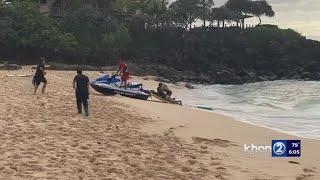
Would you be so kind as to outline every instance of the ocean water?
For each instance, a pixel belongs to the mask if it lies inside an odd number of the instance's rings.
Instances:
[[[191,90],[185,90],[179,89],[176,93],[178,98],[182,99],[185,105],[196,107],[198,106],[212,108],[214,112],[222,113],[235,118],[235,119],[256,125],[262,126],[296,135],[302,137],[316,139],[320,139],[320,82],[288,81],[272,81],[268,82],[261,82],[242,85],[212,85],[208,86],[200,85],[195,85],[195,89]]]

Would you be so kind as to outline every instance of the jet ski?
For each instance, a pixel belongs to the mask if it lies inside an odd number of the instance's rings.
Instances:
[[[90,83],[92,88],[96,90],[98,92],[105,95],[114,95],[118,94],[123,96],[137,99],[146,100],[150,97],[150,93],[146,90],[143,90],[142,86],[144,86],[140,83],[131,83],[126,87],[120,87],[121,83],[121,80],[115,76],[111,76],[105,75],[95,80]]]

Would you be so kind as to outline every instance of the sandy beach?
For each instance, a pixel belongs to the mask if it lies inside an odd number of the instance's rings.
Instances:
[[[102,96],[91,89],[90,102],[90,117],[85,117],[77,114],[72,82],[75,72],[57,71],[47,71],[48,86],[46,94],[33,95],[32,77],[4,77],[8,75],[29,75],[33,74],[30,66],[18,71],[0,71],[0,133],[0,179],[149,179],[206,179],[255,180],[270,179],[299,180],[320,179],[320,141],[301,138],[278,132],[272,130],[243,123],[222,115],[181,106],[172,105],[156,102],[154,98],[149,101],[141,101],[118,96]],[[272,158],[270,153],[251,153],[244,152],[244,144],[271,145],[271,139],[302,139],[302,158]],[[134,78],[145,83],[146,88],[156,88],[157,82],[140,78]],[[92,79],[101,75],[99,72],[83,72]]]

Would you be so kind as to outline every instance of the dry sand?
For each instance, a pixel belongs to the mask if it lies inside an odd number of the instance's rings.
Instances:
[[[289,135],[235,121],[227,117],[216,114],[183,107],[148,101],[141,101],[117,96],[111,97],[103,96],[91,91],[90,104],[90,117],[86,118],[76,113],[75,101],[72,83],[74,72],[48,71],[47,78],[49,83],[46,95],[39,94],[34,96],[30,77],[4,77],[10,74],[32,74],[30,67],[26,67],[19,71],[0,71],[0,164],[0,179],[196,179],[241,179],[307,179],[320,179],[320,155],[317,154],[320,149],[320,142],[315,140],[302,139],[302,158],[294,158],[274,159],[267,153],[253,154],[243,153],[243,143],[251,143],[263,145],[270,145],[271,140],[285,138],[294,139],[298,138]],[[93,78],[100,76],[99,72],[84,73]],[[147,86],[155,86],[157,82],[147,81]]]

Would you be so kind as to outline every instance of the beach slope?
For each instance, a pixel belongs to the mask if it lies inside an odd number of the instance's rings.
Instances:
[[[8,75],[29,75],[33,73],[30,67],[25,67],[21,71],[0,71],[1,82],[0,91],[0,179],[318,179],[320,171],[320,157],[316,154],[320,147],[319,141],[314,140],[302,139],[302,158],[279,159],[272,158],[269,153],[258,153],[252,154],[244,152],[243,144],[270,145],[272,139],[301,139],[296,137],[267,129],[242,123],[221,115],[193,109],[150,101],[141,101],[118,96],[110,97],[101,95],[92,91],[90,98],[90,108],[91,116],[87,118],[77,114],[72,83],[75,72],[57,71],[48,71],[47,78],[49,83],[46,94],[33,95],[32,77],[4,77]],[[86,72],[92,78],[99,76],[99,72]]]

